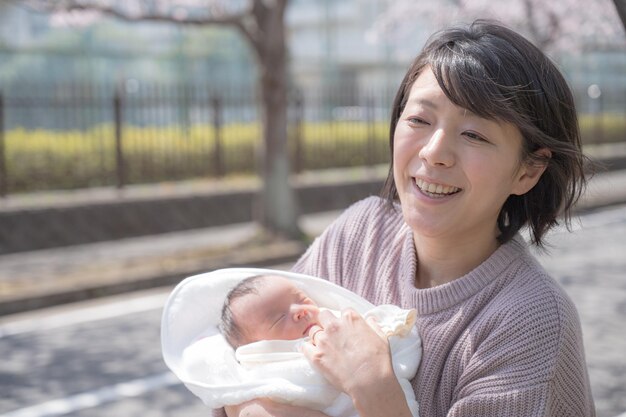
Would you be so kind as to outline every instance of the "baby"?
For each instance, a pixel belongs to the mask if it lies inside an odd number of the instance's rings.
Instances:
[[[310,365],[298,350],[303,338],[310,337],[314,342],[316,332],[322,330],[318,320],[320,310],[316,303],[290,279],[277,275],[266,274],[252,276],[241,281],[227,294],[222,310],[220,329],[223,336],[235,350],[235,357],[251,379],[286,378],[295,385],[303,387],[303,392],[313,393],[302,397],[296,404],[320,410],[332,417],[358,417],[349,396],[336,390],[317,372]],[[416,310],[403,310],[395,306],[385,305],[375,307],[364,314],[365,318],[374,318],[380,329],[389,339],[394,369],[406,396],[413,415],[418,416],[418,406],[409,381],[415,374],[420,357],[419,338],[414,328]],[[281,400],[280,394],[275,398]]]
[[[318,325],[319,308],[311,298],[288,279],[277,275],[257,275],[243,280],[228,293],[222,311],[220,330],[231,346],[236,349],[243,345],[262,340],[294,340],[306,337],[313,326]]]
[[[335,284],[315,277],[283,271],[243,268],[219,270],[187,278],[174,289],[164,308],[161,331],[162,350],[165,362],[188,389],[212,409],[241,404],[257,398],[269,398],[276,401],[321,411],[332,417],[359,417],[351,398],[334,387],[308,361],[298,347],[310,340],[315,343],[316,334],[323,329],[319,325],[320,310],[327,308],[332,313],[351,307],[367,320],[373,318],[382,333],[387,337],[394,372],[404,392],[413,416],[418,417],[418,406],[410,381],[415,377],[421,356],[421,341],[415,325],[416,311],[403,309],[392,305],[375,306],[361,297]]]

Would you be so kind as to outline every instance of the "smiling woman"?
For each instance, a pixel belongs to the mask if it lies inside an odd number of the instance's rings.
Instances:
[[[586,366],[580,325],[575,306],[562,289],[536,261],[518,230],[527,225],[532,243],[541,247],[545,233],[562,218],[568,223],[571,209],[585,185],[584,160],[572,94],[557,67],[538,49],[517,33],[493,22],[478,21],[468,27],[452,28],[435,35],[409,68],[394,101],[389,135],[392,160],[382,198],[371,197],[352,206],[314,242],[294,267],[294,271],[326,278],[377,304],[391,304],[418,310],[417,326],[423,340],[423,359],[412,386],[424,417],[457,416],[595,416]],[[302,349],[310,362],[337,388],[350,396],[360,416],[409,416],[389,359],[389,346],[373,331],[366,331],[359,318],[347,313],[340,318],[320,317],[321,332],[314,343],[305,344]],[[290,415],[283,407],[254,402],[228,411],[230,415]]]
[[[459,107],[449,100],[441,88],[430,67],[426,67],[413,84],[409,92],[409,99],[397,123],[393,139],[394,182],[405,220],[414,232],[416,239],[436,238],[440,244],[452,247],[446,240],[467,241],[474,246],[481,246],[485,250],[475,253],[476,258],[466,261],[477,265],[486,258],[498,247],[496,221],[501,208],[510,195],[522,195],[535,185],[547,165],[520,163],[522,139],[518,129],[512,124],[482,118]],[[432,278],[420,275],[425,287]],[[537,152],[550,153],[546,149]]]
[[[584,168],[579,127],[572,94],[566,82],[558,70],[541,51],[512,31],[502,28],[492,33],[473,31],[470,36],[462,30],[450,30],[444,39],[433,40],[416,59],[406,75],[395,99],[392,116],[390,145],[393,152],[396,142],[393,135],[402,133],[404,118],[413,118],[411,122],[430,127],[440,134],[457,135],[476,146],[489,144],[485,152],[473,152],[488,157],[502,157],[503,147],[511,147],[515,161],[509,161],[511,167],[528,169],[525,192],[512,192],[503,205],[498,203],[498,242],[503,243],[512,238],[524,224],[529,226],[534,244],[541,246],[543,234],[556,223],[557,215],[563,215],[564,222],[569,223],[570,209],[580,196],[585,184]],[[398,197],[393,171],[394,158],[383,195],[390,201],[397,201]],[[410,112],[430,110],[429,117],[439,117],[431,122]],[[445,118],[448,125],[443,129],[441,118]],[[424,154],[433,149],[430,143]],[[448,119],[448,115],[455,115],[457,119]],[[488,171],[488,164],[482,170]]]

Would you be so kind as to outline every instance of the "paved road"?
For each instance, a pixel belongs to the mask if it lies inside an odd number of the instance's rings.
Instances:
[[[61,415],[86,417],[143,415],[149,417],[180,416],[191,417],[208,415],[206,408],[168,373],[161,359],[159,337],[161,307],[169,290],[162,288],[148,291],[44,310],[1,319],[0,332],[0,417],[35,417]],[[626,319],[626,204],[584,215],[573,234],[557,231],[551,235],[550,242],[554,245],[550,257],[540,253],[541,261],[563,285],[579,307],[585,338],[590,374],[599,417],[614,417],[626,412]]]
[[[169,291],[157,290],[133,294],[27,314],[19,320],[4,325],[5,334],[0,341],[0,415],[39,417],[57,415],[82,416],[174,416],[207,416],[206,408],[169,374],[161,358],[159,332],[161,308]],[[1,414],[22,409],[21,412]]]

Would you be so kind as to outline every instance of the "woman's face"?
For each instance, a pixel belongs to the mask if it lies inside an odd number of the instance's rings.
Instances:
[[[427,66],[412,85],[406,106],[397,124],[394,136],[394,178],[401,204],[404,217],[416,236],[461,239],[475,239],[479,237],[498,237],[497,218],[501,208],[510,194],[523,194],[535,184],[527,174],[528,165],[520,163],[522,137],[518,129],[513,125],[485,119],[453,104],[441,90],[431,70]]]

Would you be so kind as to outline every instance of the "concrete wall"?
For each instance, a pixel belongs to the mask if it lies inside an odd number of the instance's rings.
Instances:
[[[252,221],[257,190],[251,189],[223,193],[201,192],[183,196],[137,197],[116,198],[105,201],[98,201],[33,208],[7,209],[0,210],[0,254],[4,254],[148,235]],[[341,209],[362,198],[379,193],[383,182],[378,179],[320,185],[297,186],[297,193],[302,214]]]

